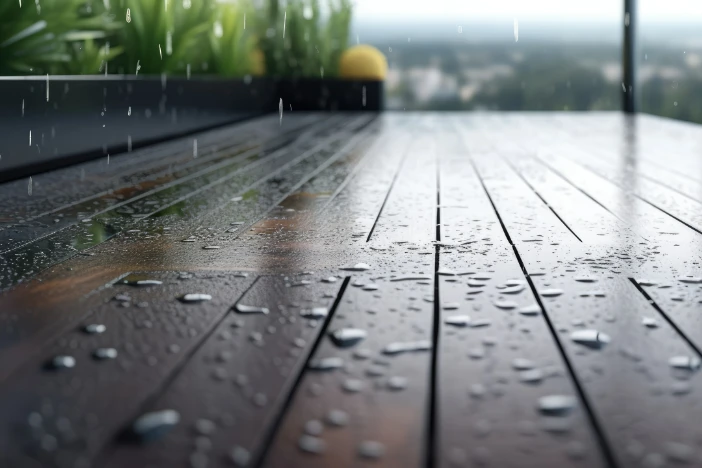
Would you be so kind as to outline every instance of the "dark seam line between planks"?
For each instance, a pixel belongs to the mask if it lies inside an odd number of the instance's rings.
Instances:
[[[438,363],[440,328],[440,308],[439,291],[440,287],[438,271],[440,267],[440,246],[435,244],[434,287],[432,333],[432,342],[429,397],[428,406],[429,406],[427,432],[426,467],[431,468],[437,465],[437,453],[438,439],[439,435],[437,431],[438,421],[437,401]],[[441,207],[440,160],[437,152],[436,161],[437,159],[436,187],[437,191],[436,202],[436,233],[435,235],[437,243],[441,241]]]
[[[597,200],[584,190],[574,183],[568,178],[559,171],[543,160],[537,156],[532,156],[535,160],[545,166],[549,170],[551,171],[566,182],[582,193],[598,205],[604,209],[617,219],[623,223],[628,224],[603,204]]]
[[[702,356],[702,351],[695,344],[677,325],[668,315],[651,297],[641,285],[637,282],[635,278],[629,277],[629,280],[644,297],[648,302],[684,340],[699,356]]]
[[[697,228],[660,207],[646,199],[632,192],[631,195],[632,195],[647,204],[679,222],[697,233],[702,234],[702,230]],[[594,171],[587,167],[574,161],[571,161],[577,164],[584,169],[587,170],[609,182],[623,191],[626,191],[623,187],[614,181],[603,175],[598,172]]]
[[[360,134],[351,138],[347,144],[333,154],[325,161],[321,164],[302,177],[298,183],[294,186],[283,196],[279,200],[274,203],[259,216],[247,223],[249,227],[253,226],[266,216],[288,197],[293,194],[314,177],[333,164],[341,158],[357,147],[358,143],[354,138],[360,138]],[[365,131],[368,126],[375,120],[371,119],[360,127],[357,131]],[[248,229],[241,229],[235,235],[234,240],[236,240],[248,230]],[[352,142],[354,143],[348,149],[347,146]]]
[[[139,413],[132,416],[132,421],[147,410],[154,404],[176,379],[181,372],[201,347],[208,341],[218,328],[221,323],[228,317],[234,307],[248,292],[258,281],[262,277],[258,276],[254,280],[242,293],[237,299],[222,316],[219,320],[212,324],[210,330],[205,333],[202,337],[183,358],[150,396],[145,397],[140,407]],[[127,429],[125,426],[117,435],[117,440],[108,441],[93,459],[107,459],[112,452],[116,449],[115,442],[120,443],[120,439],[125,438]],[[101,466],[99,463],[94,466]]]
[[[501,157],[507,164],[516,174],[532,191],[552,212],[565,227],[581,242],[583,241],[560,216],[555,210],[541,195],[523,176],[512,164],[511,162],[506,159],[507,158]]]
[[[272,443],[284,418],[296,395],[307,370],[309,361],[314,355],[326,335],[327,329],[341,301],[350,281],[351,277],[346,276],[340,288],[336,298],[320,329],[319,333],[314,342],[297,377],[289,390],[284,402],[278,413],[274,418],[272,423],[268,429],[264,431],[264,435],[256,453],[255,453],[249,466],[259,468],[264,463],[266,456],[269,452],[268,449]]]
[[[607,441],[601,425],[595,415],[592,407],[568,357],[562,344],[559,339],[555,326],[553,325],[533,282],[527,271],[516,246],[513,242],[497,208],[493,201],[475,164],[471,158],[471,163],[486,195],[496,215],[504,233],[508,241],[512,247],[516,258],[534,297],[542,311],[542,314],[556,345],[567,368],[570,376],[582,403],[606,461],[607,465],[613,468],[618,466],[616,462],[612,451]]]
[[[369,242],[383,211],[386,204],[402,169],[409,153],[409,147],[405,149],[405,153],[402,157],[400,164],[399,164],[392,181],[381,206],[371,229],[365,242]]]

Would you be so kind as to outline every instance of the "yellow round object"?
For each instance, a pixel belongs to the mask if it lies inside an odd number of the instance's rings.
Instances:
[[[342,78],[355,79],[378,80],[384,80],[386,75],[388,66],[385,56],[377,49],[368,45],[357,45],[346,50],[340,58],[339,73]]]

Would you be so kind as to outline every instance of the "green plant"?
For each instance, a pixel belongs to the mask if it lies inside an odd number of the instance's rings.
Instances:
[[[117,26],[110,21],[102,4],[91,0],[43,0],[39,2],[4,0],[0,6],[0,74],[56,73],[70,69],[71,62],[75,57],[68,46],[70,42],[104,39]]]
[[[243,76],[252,71],[252,55],[255,44],[253,37],[247,34],[245,28],[245,19],[248,12],[249,16],[251,11],[248,3],[242,1],[235,3],[217,2],[213,26],[209,33],[210,61],[210,72],[222,76]]]
[[[339,59],[342,52],[347,48],[352,9],[351,0],[328,0],[328,17],[322,18],[319,0],[290,0],[283,2],[279,0],[266,0],[264,7],[258,10],[256,16],[256,28],[259,39],[259,46],[264,54],[267,74],[275,76],[334,76],[338,74]]]
[[[215,5],[213,0],[126,0],[122,14],[125,19],[125,25],[118,38],[118,43],[125,49],[120,62],[126,73],[158,74],[162,73],[177,74],[185,74],[190,65],[193,71],[207,71],[209,64],[206,57],[201,56],[207,45],[207,34],[214,26]],[[130,22],[126,22],[127,11],[129,11]]]

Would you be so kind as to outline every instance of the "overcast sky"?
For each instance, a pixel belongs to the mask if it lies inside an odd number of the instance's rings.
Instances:
[[[411,20],[440,20],[444,21],[454,19],[457,23],[473,21],[511,21],[515,18],[526,21],[603,22],[616,22],[622,19],[623,0],[355,0],[356,7],[354,13],[358,20],[406,21]],[[657,22],[680,21],[689,22],[698,21],[702,32],[702,0],[639,0],[640,22]]]

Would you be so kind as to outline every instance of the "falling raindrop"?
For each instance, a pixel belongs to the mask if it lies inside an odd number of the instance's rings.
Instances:
[[[49,82],[49,74],[47,74],[46,77],[46,101],[49,102],[50,89]]]
[[[282,125],[283,111],[283,102],[282,98],[280,98],[279,103],[279,124]]]
[[[513,24],[514,34],[515,42],[518,42],[519,36],[518,25],[518,21],[515,17]]]
[[[162,49],[160,44],[159,42],[158,46],[160,58],[162,61],[163,56],[162,53]]]
[[[126,22],[129,23],[131,22],[131,13],[130,8],[127,8],[126,15]]]
[[[219,38],[223,37],[223,28],[221,22],[217,21],[214,24],[214,33],[215,37]]]
[[[197,158],[198,156],[198,141],[199,140],[195,139],[193,141],[193,158]]]
[[[167,31],[166,34],[166,54],[170,56],[171,54],[172,56],[172,35],[171,31]]]
[[[284,14],[283,29],[282,34],[282,38],[285,39],[286,25],[287,15],[287,11],[285,11]]]
[[[31,176],[30,175],[28,182],[28,195],[31,196],[33,191],[33,181]]]

